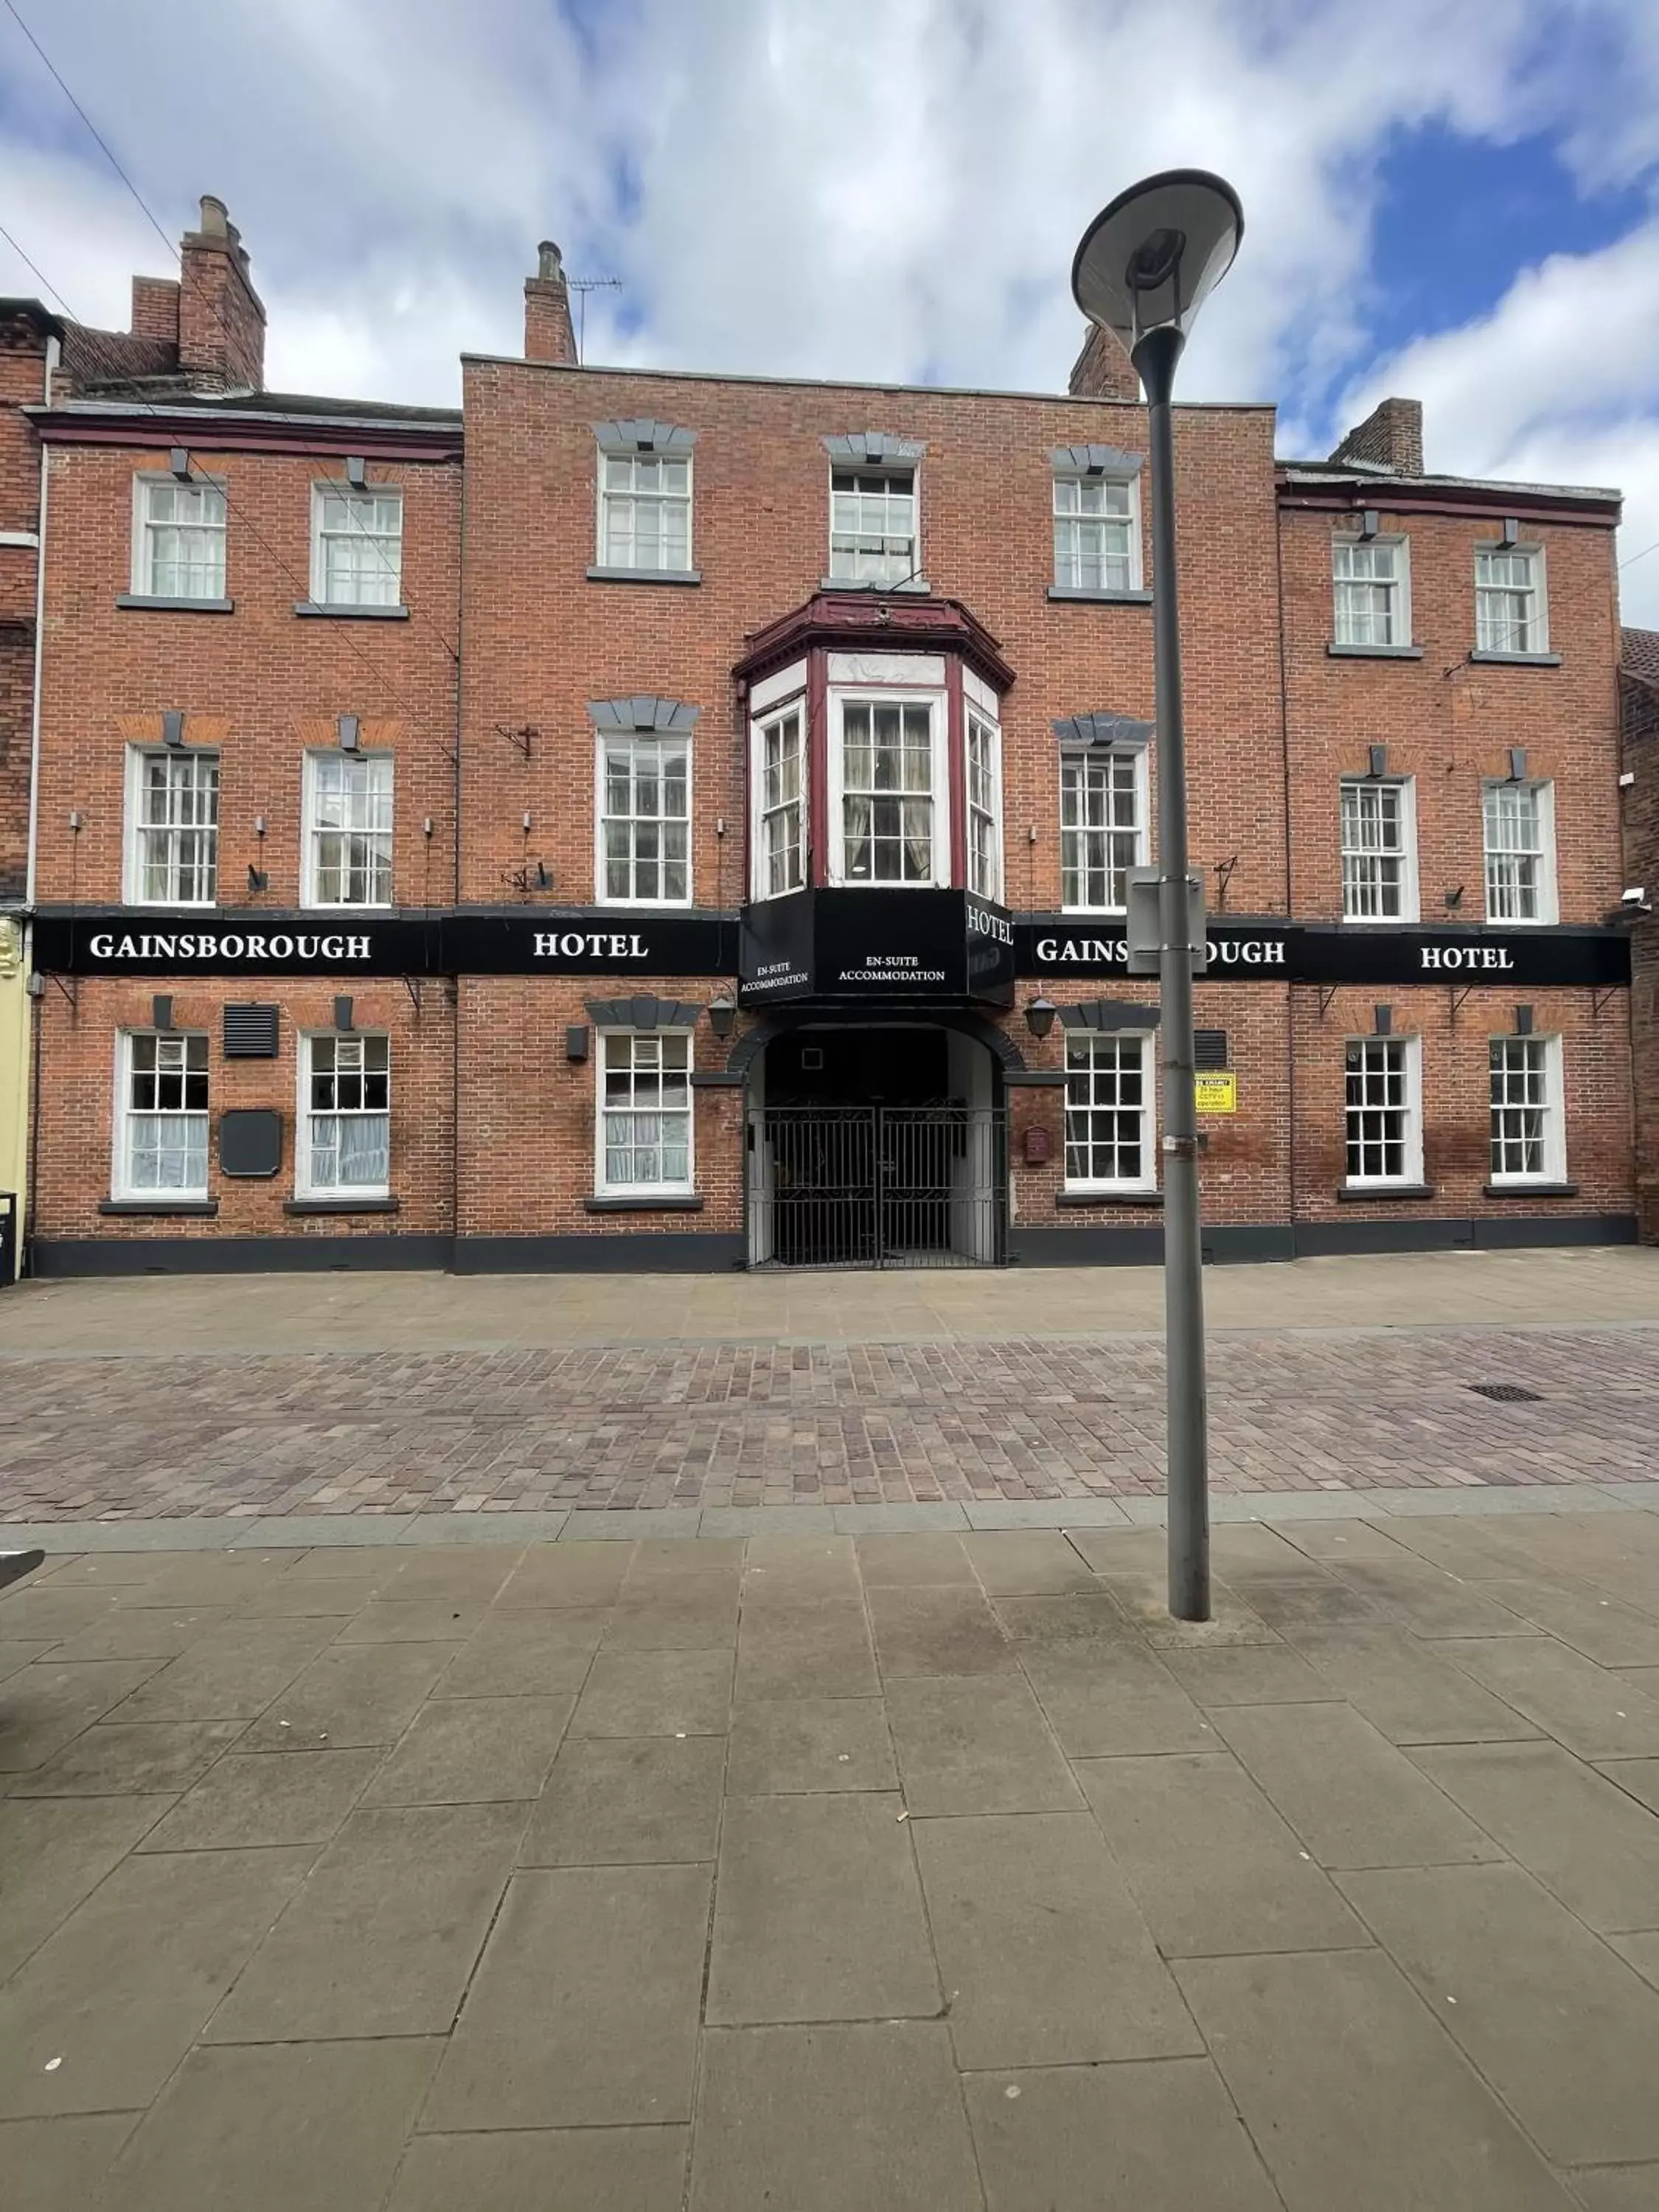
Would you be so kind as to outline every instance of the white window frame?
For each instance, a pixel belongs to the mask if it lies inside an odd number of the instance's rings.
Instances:
[[[1358,775],[1339,779],[1339,861],[1341,871],[1341,917],[1344,923],[1357,927],[1396,927],[1402,923],[1416,923],[1420,917],[1415,811],[1415,784],[1413,776],[1373,777]],[[1401,794],[1399,813],[1401,842],[1398,855],[1401,864],[1399,912],[1368,914],[1351,911],[1347,859],[1363,860],[1390,857],[1381,851],[1348,846],[1342,816],[1342,795],[1350,788],[1359,790],[1392,788]]]
[[[1142,516],[1139,470],[1085,470],[1057,467],[1052,473],[1051,515],[1056,541],[1061,522],[1076,525],[1103,520],[1125,520],[1127,532],[1127,581],[1122,586],[1087,586],[1080,580],[1081,555],[1074,556],[1073,566],[1078,574],[1062,576],[1058,542],[1054,546],[1054,586],[1061,591],[1099,591],[1107,597],[1122,592],[1138,592],[1144,588],[1142,555]],[[1111,483],[1126,489],[1127,495],[1127,517],[1091,517],[1079,514],[1061,514],[1057,494],[1062,483],[1085,486]]]
[[[1488,1051],[1489,1098],[1488,1159],[1487,1182],[1497,1188],[1522,1188],[1563,1183],[1566,1179],[1563,1079],[1562,1040],[1559,1035],[1491,1036]],[[1500,1171],[1491,1164],[1498,1104],[1491,1098],[1492,1048],[1498,1046],[1536,1048],[1541,1059],[1544,1090],[1542,1103],[1542,1166],[1534,1172]]]
[[[661,1029],[648,1031],[613,1027],[599,1030],[595,1086],[595,1195],[637,1199],[681,1199],[696,1194],[696,1092],[691,1081],[695,1073],[695,1033],[690,1029]],[[631,1045],[646,1039],[684,1041],[686,1054],[685,1079],[687,1103],[684,1110],[686,1132],[686,1176],[683,1182],[611,1182],[607,1168],[606,1117],[606,1080],[611,1045],[626,1039]]]
[[[1086,766],[1097,761],[1109,769],[1112,764],[1127,760],[1133,767],[1135,814],[1133,866],[1147,866],[1150,857],[1150,753],[1146,746],[1067,747],[1060,754],[1060,910],[1066,913],[1103,915],[1123,914],[1127,907],[1126,902],[1097,905],[1071,902],[1066,899],[1066,872],[1064,862],[1065,841],[1067,832],[1064,821],[1064,785],[1066,766],[1074,763]],[[1080,838],[1092,835],[1103,838],[1122,833],[1103,828],[1091,830],[1079,825],[1075,834]],[[1077,872],[1081,884],[1085,886],[1091,870],[1085,866]]]
[[[396,781],[395,756],[387,750],[351,753],[321,748],[308,750],[303,758],[301,904],[305,908],[348,912],[386,910],[393,905]],[[383,769],[388,779],[388,823],[385,831],[355,831],[347,834],[386,837],[386,896],[385,899],[325,901],[318,895],[319,838],[325,832],[318,819],[319,763],[338,759],[353,760]]]
[[[211,1159],[211,1079],[209,1033],[203,1031],[163,1031],[134,1029],[118,1031],[112,1131],[111,1196],[116,1203],[154,1203],[159,1206],[201,1204],[208,1200]],[[188,1185],[139,1184],[132,1175],[132,1125],[141,1115],[131,1104],[136,1041],[141,1037],[155,1040],[159,1047],[177,1042],[185,1054],[184,1073],[187,1079],[189,1048],[193,1042],[200,1045],[203,1071],[208,1080],[208,1103],[203,1109],[164,1109],[170,1117],[202,1122],[202,1180]]]
[[[599,446],[596,477],[595,566],[653,575],[678,575],[689,573],[695,568],[695,465],[691,450],[663,453]],[[605,511],[608,498],[625,498],[633,503],[643,499],[684,501],[685,520],[685,556],[683,562],[660,563],[649,568],[637,560],[621,561],[611,556]],[[684,493],[643,492],[631,487],[627,492],[612,492],[606,481],[609,464],[613,461],[683,465],[686,471]],[[637,550],[639,538],[636,515],[631,541]]]
[[[1344,1188],[1355,1191],[1373,1190],[1383,1191],[1423,1185],[1424,1175],[1422,1085],[1422,1040],[1419,1035],[1353,1036],[1345,1040],[1343,1079]],[[1401,1109],[1404,1117],[1401,1136],[1401,1171],[1395,1176],[1355,1176],[1346,1173],[1349,1108],[1346,1095],[1348,1052],[1357,1047],[1364,1052],[1399,1048],[1403,1077]],[[1361,1111],[1380,1110],[1362,1106]]]
[[[1506,545],[1498,541],[1478,543],[1475,550],[1475,651],[1516,655],[1522,658],[1544,657],[1549,653],[1549,616],[1546,551],[1541,543],[1528,542]],[[1532,605],[1528,624],[1529,641],[1524,647],[1493,643],[1482,634],[1482,602],[1488,591],[1507,592],[1517,587],[1483,586],[1480,579],[1482,558],[1493,556],[1522,557],[1530,563],[1531,580],[1526,589]]]
[[[325,1201],[385,1199],[390,1196],[392,1080],[390,1040],[386,1031],[304,1030],[300,1037],[295,1129],[295,1199]],[[324,1042],[337,1049],[341,1044],[364,1046],[372,1042],[385,1046],[386,1054],[386,1176],[373,1183],[318,1182],[315,1173],[312,1122],[318,1118],[362,1120],[381,1117],[381,1109],[361,1108],[318,1109],[311,1103],[316,1047]],[[361,1071],[366,1082],[368,1070]]]
[[[1332,640],[1337,646],[1353,651],[1387,651],[1407,647],[1413,644],[1410,543],[1405,533],[1384,533],[1365,539],[1351,533],[1338,533],[1332,539]],[[1375,589],[1376,580],[1340,578],[1336,573],[1338,548],[1392,549],[1397,556],[1389,604],[1390,635],[1385,640],[1358,638],[1344,635],[1342,587],[1346,582],[1356,582]]]
[[[333,607],[396,606],[402,605],[402,562],[404,501],[401,485],[375,484],[359,487],[337,481],[322,480],[313,483],[311,530],[311,598],[313,604]],[[390,585],[389,597],[364,599],[336,599],[329,594],[326,545],[328,538],[349,536],[352,532],[325,531],[325,501],[331,497],[348,502],[382,500],[396,502],[397,526],[395,532],[362,531],[357,533],[375,545],[378,560],[385,570]],[[394,562],[381,549],[382,539],[394,538],[398,552]]]
[[[829,708],[830,739],[827,781],[829,816],[828,879],[831,884],[885,890],[908,890],[949,886],[951,864],[951,806],[946,698],[944,691],[865,685],[830,690]],[[845,847],[844,713],[848,707],[925,707],[930,714],[931,799],[930,871],[927,876],[909,881],[848,875]]]
[[[693,826],[695,819],[694,750],[690,733],[627,730],[596,732],[594,823],[595,902],[605,907],[678,910],[693,904]],[[659,752],[670,747],[679,747],[684,757],[685,812],[685,890],[683,896],[650,898],[611,893],[607,888],[605,827],[611,818],[635,823],[654,819],[659,825],[680,819],[669,815],[610,817],[607,811],[608,787],[606,747],[624,744],[634,750],[653,744]],[[636,853],[629,860],[630,880],[636,879],[639,860]],[[659,872],[666,866],[660,853],[657,863]]]
[[[1005,866],[1003,817],[1002,734],[999,717],[964,693],[963,706],[963,842],[966,888],[972,895],[999,904],[1004,898]],[[972,744],[974,729],[976,723],[988,736],[989,804],[983,807],[975,800]],[[990,823],[989,881],[976,881],[978,856],[975,837],[975,819],[986,819]]]
[[[896,589],[903,584],[922,588],[921,465],[919,461],[868,464],[832,460],[830,473],[829,530],[829,562],[825,581],[837,589]],[[835,525],[836,475],[845,472],[859,477],[880,477],[893,483],[902,477],[909,478],[912,520],[908,564],[901,575],[890,578],[869,578],[836,572],[836,537],[859,538],[866,534],[861,532],[838,532]],[[896,534],[883,532],[884,541]],[[884,554],[884,558],[896,560],[901,556]],[[861,492],[857,496],[874,495]]]
[[[1505,780],[1493,779],[1483,782],[1481,797],[1484,907],[1486,921],[1503,927],[1533,927],[1555,924],[1559,916],[1554,820],[1554,785],[1548,780],[1528,781],[1517,785]],[[1538,835],[1536,912],[1530,915],[1504,915],[1494,911],[1492,860],[1516,855],[1512,851],[1492,847],[1487,801],[1490,794],[1518,788],[1528,792],[1534,802]]]
[[[769,707],[750,719],[750,810],[751,897],[757,902],[790,895],[793,890],[807,887],[812,828],[811,802],[811,754],[807,696],[804,691]],[[769,883],[766,828],[769,814],[784,809],[769,810],[766,803],[765,757],[767,736],[792,716],[798,720],[799,733],[800,780],[799,803],[800,823],[799,882],[775,890]]]
[[[131,574],[133,597],[183,599],[210,605],[228,596],[228,502],[223,479],[193,475],[186,481],[163,471],[138,471],[133,477],[132,541]],[[216,494],[221,508],[218,521],[173,526],[217,531],[219,543],[218,590],[197,593],[161,592],[155,582],[155,531],[169,526],[151,524],[149,517],[150,492],[160,489]]]
[[[219,802],[222,796],[221,756],[215,749],[131,745],[127,748],[125,801],[124,902],[130,905],[173,908],[211,908],[218,903]],[[173,839],[188,833],[181,827],[161,828],[143,822],[147,766],[153,762],[212,763],[216,779],[214,816],[211,824],[197,826],[210,832],[213,893],[205,898],[175,896],[156,898],[146,896],[144,856],[146,835],[161,834]]]
[[[1065,1189],[1082,1194],[1143,1194],[1158,1188],[1158,1097],[1159,1073],[1155,1049],[1156,1031],[1126,1030],[1112,1031],[1074,1030],[1066,1032],[1065,1060],[1066,1076],[1062,1142],[1064,1148]],[[1109,1045],[1121,1048],[1137,1044],[1140,1052],[1142,1094],[1140,1147],[1142,1171],[1136,1178],[1105,1178],[1073,1176],[1069,1120],[1073,1110],[1070,1082],[1074,1049],[1092,1066],[1098,1048]]]

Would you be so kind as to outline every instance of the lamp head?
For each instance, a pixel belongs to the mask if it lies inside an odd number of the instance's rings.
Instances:
[[[1142,343],[1152,332],[1168,332],[1159,349],[1177,354],[1204,300],[1232,264],[1243,232],[1244,217],[1236,191],[1219,177],[1200,170],[1173,170],[1150,177],[1119,195],[1089,226],[1077,250],[1073,266],[1073,295],[1087,319],[1116,337],[1139,369]]]

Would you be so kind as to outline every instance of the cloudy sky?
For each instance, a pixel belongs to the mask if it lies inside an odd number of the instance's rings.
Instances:
[[[1200,326],[1183,374],[1183,396],[1277,400],[1282,453],[1321,453],[1387,392],[1421,397],[1431,469],[1623,486],[1625,617],[1659,626],[1659,0],[15,0],[170,236],[187,226],[202,191],[218,192],[241,228],[270,317],[268,374],[274,387],[454,402],[459,351],[520,349],[521,282],[542,235],[559,240],[572,272],[622,280],[587,299],[586,356],[606,362],[1042,389],[1061,387],[1081,335],[1066,283],[1075,239],[1103,201],[1149,168],[1198,163],[1230,176],[1247,209],[1244,250]],[[123,326],[131,270],[168,273],[161,242],[0,4],[0,220],[75,315]],[[39,293],[41,283],[0,240],[0,292]]]

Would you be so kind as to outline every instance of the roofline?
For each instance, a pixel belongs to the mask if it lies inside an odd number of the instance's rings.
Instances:
[[[63,319],[45,307],[42,301],[32,296],[0,296],[0,319],[25,319],[33,322],[43,335],[55,337],[61,343],[65,335],[66,326]]]
[[[301,422],[374,428],[376,424],[437,429],[460,428],[463,420],[461,410],[409,410],[407,413],[387,410],[376,415],[361,416],[290,410],[216,407],[211,400],[159,396],[154,399],[75,399],[58,403],[50,410],[36,407],[24,411],[96,419],[138,415],[153,418],[162,414],[232,422],[283,424]]]
[[[847,390],[906,396],[1010,399],[1041,404],[1068,404],[1141,408],[1143,402],[1071,392],[1033,392],[1000,387],[956,386],[842,378],[794,377],[746,373],[529,361],[521,356],[502,356],[463,350],[459,357],[463,365],[504,366],[565,374],[834,391]],[[1176,402],[1184,411],[1275,414],[1276,402]]]
[[[212,452],[275,452],[304,455],[353,454],[380,459],[453,465],[463,456],[464,439],[461,421],[390,417],[364,418],[245,411],[233,413],[150,403],[120,406],[76,402],[62,407],[32,406],[21,410],[46,446],[155,449],[179,443]]]
[[[1349,471],[1346,466],[1329,470],[1322,464],[1277,459],[1274,471],[1280,485],[1293,483],[1338,494],[1346,487],[1358,488],[1369,495],[1397,490],[1410,498],[1431,498],[1443,494],[1462,494],[1499,499],[1511,494],[1529,499],[1621,506],[1624,494],[1615,488],[1532,483],[1520,480],[1465,478],[1458,476],[1428,474],[1407,477],[1390,472]],[[1389,501],[1372,497],[1365,503],[1385,506]]]

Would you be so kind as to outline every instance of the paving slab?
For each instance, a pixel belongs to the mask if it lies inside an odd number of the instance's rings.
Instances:
[[[594,1660],[571,1721],[569,1732],[575,1736],[624,1736],[724,1734],[728,1725],[732,1699],[732,1659],[726,1652],[601,1654]]]
[[[898,1779],[884,1710],[880,1699],[835,1697],[739,1703],[733,1714],[726,1785],[730,1796],[897,1790]]]
[[[333,1618],[232,1619],[221,1629],[193,1644],[185,1652],[153,1673],[125,1703],[120,1717],[132,1722],[228,1719],[254,1720],[332,1640],[343,1621]]]
[[[975,2075],[963,2086],[989,2212],[1279,2212],[1280,2203],[1211,2062],[1196,2057]]]
[[[1552,1742],[1504,1745],[1421,1747],[1408,1756],[1508,1853],[1546,1884],[1572,1911],[1601,1933],[1659,1927],[1659,1822],[1618,1786]]]
[[[242,1739],[243,1750],[299,1751],[389,1746],[398,1739],[451,1661],[454,1647],[448,1643],[414,1644],[396,1642],[331,1647],[320,1652],[279,1692]]]
[[[784,1601],[769,1595],[755,1605],[745,1596],[742,1625],[738,1634],[735,1696],[738,1703],[816,1695],[862,1697],[874,1695],[879,1686],[865,1607],[856,1596],[805,1596]]]
[[[1023,1653],[1025,1674],[1062,1749],[1072,1758],[1215,1749],[1218,1742],[1213,1723],[1181,1686],[1161,1657],[1135,1642],[1104,1642]]]
[[[167,1799],[99,1798],[26,1801],[11,1797],[0,1802],[0,1974],[1,1984],[109,1874],[167,1810]]]
[[[52,1654],[11,1675],[0,1698],[0,1773],[23,1774],[43,1769],[54,1756],[106,1714],[120,1711],[125,1719],[144,1717],[128,1705],[129,1697],[167,1662],[141,1659],[99,1661],[64,1666]]]
[[[701,1539],[689,1547],[678,1540],[664,1540],[654,1537],[645,1528],[629,1558],[622,1593],[624,1597],[653,1592],[665,1593],[673,1585],[709,1578],[736,1581],[742,1574],[745,1545],[741,1539]]]
[[[836,1532],[849,1534],[952,1529],[964,1531],[968,1525],[965,1507],[960,1504],[912,1504],[896,1503],[876,1505],[836,1505],[833,1510]]]
[[[86,2212],[104,2175],[136,2124],[136,2115],[127,2113],[37,2118],[0,2123],[0,2172],[5,2175],[7,2212]]]
[[[690,1539],[697,1536],[702,1507],[636,1507],[621,1510],[596,1508],[572,1511],[557,1540],[562,1543],[617,1540],[630,1544],[647,1537],[660,1539]]]
[[[1249,1564],[1268,1567],[1294,1565],[1298,1556],[1335,1565],[1364,1560],[1392,1564],[1415,1554],[1410,1534],[1389,1528],[1381,1521],[1348,1519],[1334,1521],[1312,1520],[1286,1524],[1278,1534],[1290,1557],[1279,1556],[1273,1561],[1258,1559]]]
[[[173,1658],[224,1623],[230,1614],[228,1607],[184,1607],[123,1603],[101,1619],[58,1644],[54,1656],[62,1662],[135,1657]]]
[[[1659,1759],[1632,1759],[1599,1762],[1596,1771],[1652,1812],[1659,1814]]]
[[[1592,1584],[1568,1586],[1537,1576],[1487,1582],[1481,1588],[1494,1599],[1591,1661],[1609,1668],[1659,1667],[1659,1618],[1600,1593]],[[1655,1576],[1654,1603],[1659,1607],[1659,1573]]]
[[[737,1577],[702,1577],[662,1592],[631,1596],[626,1585],[622,1601],[609,1613],[604,1634],[605,1650],[732,1650],[737,1641],[738,1610]]]
[[[315,1853],[302,1848],[133,1857],[116,1868],[0,1990],[0,2116],[143,2109],[156,2096],[308,1871]]]
[[[144,1602],[155,1605],[207,1606],[225,1605],[238,1608],[287,1572],[303,1554],[301,1547],[186,1555],[167,1564],[148,1587],[149,1593]]]
[[[913,1815],[1079,1811],[1082,1802],[1042,1709],[1028,1685],[1018,1676],[934,1676],[895,1680],[887,1686],[886,1706],[906,1806]]]
[[[1571,2201],[1490,2089],[1479,2079],[1393,1962],[1375,1950],[1177,1961],[1174,1972],[1212,2056],[1290,2212],[1570,2212]]]
[[[1327,1869],[1453,1863],[1498,1856],[1498,1847],[1369,1723],[1346,1705],[1306,1705],[1291,1707],[1243,1706],[1214,1710],[1214,1725],[1226,1744],[1319,1863]]]
[[[969,1586],[867,1586],[866,1600],[875,1638],[878,1664],[884,1682],[922,1675],[967,1676],[1012,1670],[1015,1663],[1012,1649],[989,1603],[976,1584]]]
[[[943,1533],[871,1534],[857,1536],[854,1547],[859,1572],[866,1588],[949,1584],[975,1585],[975,1577],[964,1539],[956,1534]]]
[[[946,2030],[938,2022],[903,2022],[711,2030],[705,2035],[690,2212],[846,2212],[849,2206],[880,2207],[880,2212],[982,2212],[983,2203]]]
[[[1659,1995],[1520,1867],[1493,1865],[1363,1873],[1340,1877],[1340,1886],[1455,2040],[1545,2154],[1558,2166],[1659,2159],[1659,2106],[1653,2095],[1655,2052],[1659,2052]]]
[[[8,1639],[0,1642],[0,1681],[3,1681],[53,1649],[54,1642],[51,1639],[24,1641]]]
[[[581,1690],[610,1614],[599,1607],[509,1611],[492,1610],[445,1669],[439,1688],[443,1698],[540,1697]]]
[[[1394,1744],[1518,1740],[1539,1735],[1538,1726],[1478,1684],[1444,1656],[1437,1644],[1422,1642],[1402,1628],[1382,1621],[1291,1631],[1291,1641],[1333,1689],[1346,1698]]]
[[[794,1601],[815,1597],[860,1597],[862,1592],[854,1538],[809,1533],[758,1535],[746,1542],[742,1589],[745,1611],[757,1601]]]
[[[705,2019],[723,2025],[937,2015],[941,2002],[909,1838],[898,1799],[884,1794],[848,1794],[728,1799],[722,1826]]]
[[[974,1534],[963,1540],[963,1548],[983,1588],[990,1595],[1054,1595],[1090,1588],[1096,1577],[1066,1537],[1057,1531]]]
[[[1105,1642],[1140,1647],[1140,1638],[1107,1585],[1098,1581],[1061,1595],[1000,1595],[993,1599],[993,1612],[1021,1660],[1051,1647]]]
[[[747,1506],[704,1506],[700,1513],[698,1539],[744,1537],[768,1534],[834,1534],[834,1510],[829,1506],[805,1504]]]
[[[1274,1644],[1279,1634],[1234,1590],[1218,1578],[1212,1583],[1211,1613],[1204,1621],[1176,1620],[1170,1613],[1167,1580],[1162,1574],[1141,1577],[1117,1576],[1111,1581],[1112,1597],[1152,1648],[1213,1648]]]
[[[713,1863],[718,1838],[725,1744],[719,1736],[689,1735],[682,1741],[672,1737],[572,1739],[562,1745],[533,1814],[519,1855],[522,1866]]]
[[[243,1730],[242,1722],[131,1723],[97,1722],[44,1765],[15,1779],[10,1793],[14,1797],[176,1796],[190,1788]]]
[[[1186,1692],[1200,1706],[1339,1701],[1342,1693],[1298,1653],[1282,1643],[1188,1650],[1168,1650],[1161,1654],[1164,1665]]]
[[[587,1546],[562,1543],[556,1546],[533,1546],[526,1552],[495,1600],[498,1609],[605,1607],[616,1603],[632,1553],[631,1544]]]
[[[192,2051],[118,2159],[96,2203],[98,2212],[357,2212],[382,2200],[442,2048],[435,2040],[396,2040]]]
[[[1344,1582],[1420,1638],[1501,1638],[1536,1633],[1534,1626],[1475,1587],[1429,1562],[1401,1555],[1397,1560],[1358,1559],[1332,1567]]]
[[[912,1826],[957,2064],[964,2069],[1103,2062],[1185,2054],[1202,2049],[1188,2012],[1116,1864],[1086,1813],[918,1820]]]
[[[217,1550],[228,1547],[245,1525],[234,1521],[159,1516],[154,1518],[130,1518],[110,1522],[8,1522],[0,1525],[0,1545],[7,1548],[43,1547],[52,1552],[131,1553],[146,1552]]]
[[[539,1795],[574,1706],[574,1697],[429,1699],[369,1784],[363,1802],[373,1805],[431,1805],[535,1800]]]
[[[1568,2176],[1577,2202],[1584,2208],[1584,2212],[1650,2212],[1659,2201],[1659,2165],[1644,2165],[1638,2167],[1607,2168],[1575,2172]]]
[[[1632,1934],[1611,1936],[1607,1939],[1610,1948],[1651,1985],[1659,1990],[1659,1931],[1643,1931]]]
[[[1441,1648],[1459,1667],[1583,1759],[1659,1755],[1659,1704],[1618,1676],[1547,1636],[1538,1634],[1525,1638],[1446,1642]]]
[[[443,2034],[448,2031],[502,1893],[526,1822],[525,1807],[494,1805],[358,1809],[347,1820],[210,2024],[207,2039],[216,2042],[278,2042],[315,2039]],[[205,1863],[198,1852],[170,1862],[187,1869]]]
[[[471,1637],[483,1616],[483,1606],[480,1601],[453,1602],[449,1599],[430,1598],[416,1600],[373,1599],[341,1627],[334,1641],[340,1646],[374,1644],[408,1644],[462,1643]]]
[[[969,1526],[976,1530],[1128,1527],[1128,1517],[1121,1504],[1112,1499],[1097,1497],[1055,1500],[976,1501],[966,1504],[965,1510]]]
[[[494,2135],[417,2135],[409,2145],[386,2212],[682,2212],[690,2130],[682,2126],[516,2130]]]
[[[522,1870],[514,1876],[420,2123],[434,2132],[686,2122],[690,2118],[700,1990],[708,1926],[710,1871],[707,1867],[637,1866]]]
[[[1246,1566],[1234,1570],[1233,1587],[1259,1620],[1283,1636],[1293,1636],[1297,1628],[1381,1620],[1387,1617],[1371,1599],[1311,1559],[1298,1568],[1258,1569]]]
[[[212,1850],[273,1845],[322,1844],[332,1839],[384,1757],[379,1747],[369,1749],[226,1755],[217,1762],[135,1848],[144,1850]]]
[[[1094,1814],[1162,1953],[1167,1957],[1337,1948],[1365,1942],[1365,1930],[1307,1851],[1231,1755],[1216,1753],[1080,1761],[1073,1768]]]

